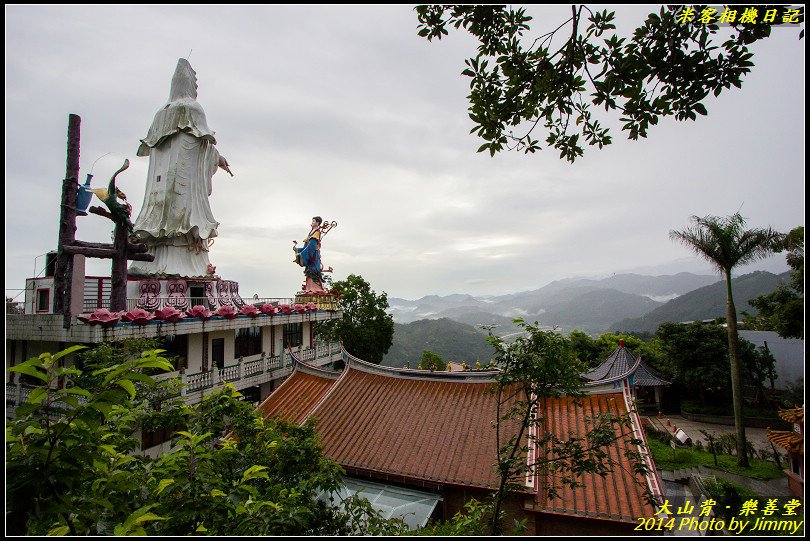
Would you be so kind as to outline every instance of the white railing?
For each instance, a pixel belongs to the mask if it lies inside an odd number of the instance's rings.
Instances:
[[[161,374],[153,377],[157,382],[179,377],[181,385],[179,394],[162,396],[160,400],[181,397],[190,402],[198,401],[208,391],[230,382],[240,389],[262,383],[287,375],[282,370],[291,368],[293,358],[288,352],[273,356],[263,355],[259,358],[246,361],[239,361],[234,364],[197,373],[174,372]],[[323,365],[341,358],[341,349],[339,343],[318,345],[312,348],[306,348],[295,354],[305,362]],[[6,397],[7,415],[19,405],[25,402],[34,386],[12,382],[6,384]]]
[[[242,305],[253,305],[260,307],[265,304],[269,304],[277,306],[280,304],[287,304],[292,306],[294,303],[294,298],[252,298],[244,299]],[[110,298],[104,298],[100,300],[96,299],[85,298],[83,304],[83,313],[91,313],[99,308],[110,308]],[[156,307],[151,309],[161,309],[167,306],[177,307],[178,298],[162,297],[150,298],[153,307],[156,301]],[[201,305],[207,308],[212,308],[206,297],[190,297],[185,299],[189,308],[195,305]],[[125,300],[128,312],[138,307],[138,303],[141,302],[141,298],[129,298]],[[232,300],[233,305],[238,303]]]

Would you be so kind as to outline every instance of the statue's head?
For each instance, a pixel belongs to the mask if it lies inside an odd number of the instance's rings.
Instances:
[[[170,102],[185,98],[197,99],[197,82],[196,73],[191,66],[188,60],[182,58],[178,60],[176,69],[172,80],[169,100]]]

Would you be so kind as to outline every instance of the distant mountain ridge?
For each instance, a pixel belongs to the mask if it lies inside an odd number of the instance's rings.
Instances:
[[[684,273],[666,276],[646,276],[635,274],[615,275],[601,280],[585,279],[570,279],[555,281],[539,289],[515,294],[487,297],[456,294],[443,297],[431,295],[413,301],[389,297],[390,312],[397,323],[409,323],[423,319],[447,318],[472,325],[495,324],[501,326],[504,333],[514,330],[511,320],[517,316],[549,326],[558,326],[564,329],[578,327],[591,332],[602,332],[619,319],[642,316],[660,306],[662,302],[717,281],[719,277]]]
[[[602,280],[573,279],[556,281],[540,289],[517,294],[494,297],[477,297],[459,294],[444,297],[433,295],[411,301],[395,298],[388,298],[395,320],[394,343],[381,364],[389,366],[417,366],[424,350],[434,351],[447,360],[473,364],[478,359],[484,365],[493,353],[491,346],[484,340],[486,333],[477,326],[485,324],[499,325],[494,331],[503,337],[518,330],[511,320],[518,315],[531,322],[537,321],[544,327],[556,326],[564,332],[578,328],[595,335],[607,332],[655,331],[660,324],[666,321],[677,322],[710,319],[725,316],[725,282],[714,276],[680,274],[671,276],[653,277],[637,275],[618,275]],[[743,311],[756,312],[746,303],[749,299],[773,291],[781,280],[789,280],[789,273],[776,275],[762,270],[733,279],[733,288],[738,315]],[[677,295],[665,303],[654,301],[650,296],[663,296]],[[417,319],[402,324],[402,315]]]
[[[661,323],[705,320],[726,316],[726,295],[725,280],[685,294],[639,317],[624,319],[612,325],[609,330],[614,332],[627,331],[654,332]],[[774,290],[780,281],[789,281],[789,273],[775,275],[766,271],[758,271],[732,279],[732,289],[738,318],[741,318],[742,311],[757,313],[748,303],[749,300]]]

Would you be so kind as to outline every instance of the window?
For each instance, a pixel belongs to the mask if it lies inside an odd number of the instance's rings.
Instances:
[[[174,357],[173,363],[175,370],[187,369],[188,365],[188,361],[187,357],[188,353],[188,335],[163,336],[163,347],[166,351],[165,355],[168,357]]]
[[[236,331],[235,342],[235,357],[243,357],[260,354],[262,351],[262,327],[242,328]]]
[[[191,307],[195,306],[200,305],[208,307],[209,303],[207,302],[205,292],[205,287],[193,285],[189,287],[189,294],[190,298],[189,300]]]
[[[50,289],[37,289],[36,300],[36,312],[49,312],[50,306]]]
[[[211,354],[212,366],[216,366],[220,369],[224,369],[225,351],[225,346],[224,348],[225,338],[218,338],[211,341]]]
[[[284,324],[283,344],[283,348],[294,347],[300,346],[303,342],[303,324],[301,323]]]

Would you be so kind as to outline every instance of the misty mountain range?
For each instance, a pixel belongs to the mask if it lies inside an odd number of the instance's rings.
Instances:
[[[479,297],[461,294],[442,296],[430,295],[414,301],[389,297],[389,311],[395,322],[394,344],[382,364],[416,367],[423,350],[430,350],[450,360],[489,360],[485,353],[492,348],[482,339],[486,333],[478,325],[496,325],[494,333],[504,336],[517,331],[511,320],[517,316],[546,328],[556,327],[564,333],[577,328],[595,336],[607,332],[655,331],[660,323],[711,319],[725,316],[725,282],[716,275],[699,275],[686,272],[668,276],[647,276],[635,274],[619,274],[601,280],[585,279],[570,279],[555,281],[539,289],[510,295]],[[733,287],[737,312],[757,312],[746,302],[759,295],[773,291],[780,280],[788,281],[788,273],[777,275],[763,270],[733,278]]]

